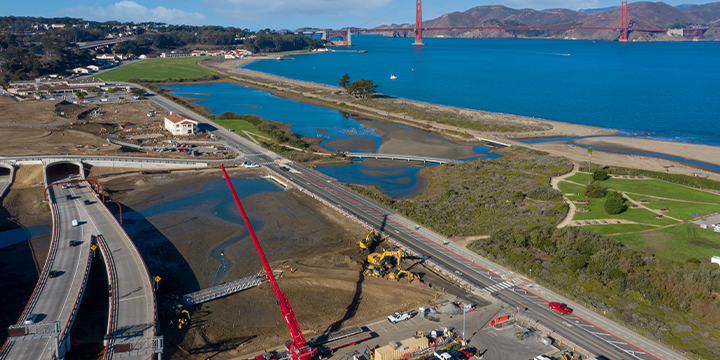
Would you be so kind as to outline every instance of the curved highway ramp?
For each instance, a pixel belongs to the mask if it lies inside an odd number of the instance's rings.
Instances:
[[[25,359],[47,359],[62,358],[70,348],[69,332],[83,294],[94,250],[99,250],[104,258],[109,280],[109,294],[110,311],[107,330],[105,358],[151,359],[154,353],[162,353],[162,337],[155,337],[156,307],[152,285],[145,265],[133,243],[112,215],[88,185],[71,186],[66,189],[57,184],[48,189],[53,218],[53,234],[49,254],[35,289],[17,325],[10,327],[8,339],[0,352],[0,360]],[[97,235],[96,244],[92,244],[92,235]],[[77,241],[72,247],[70,241]],[[74,227],[73,220],[78,220]]]

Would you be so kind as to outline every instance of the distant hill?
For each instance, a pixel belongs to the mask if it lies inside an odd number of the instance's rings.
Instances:
[[[691,6],[696,6],[696,4],[683,4],[675,6],[675,7],[679,9],[683,9]]]
[[[471,27],[495,25],[520,25],[533,26],[567,24],[580,25],[591,27],[620,27],[620,7],[611,7],[600,9],[585,9],[577,11],[566,9],[549,9],[540,11],[529,9],[514,9],[499,5],[476,6],[463,12],[451,12],[423,22],[425,28],[450,27]],[[712,27],[706,34],[706,38],[720,37],[720,11],[720,2],[702,5],[672,6],[662,2],[635,2],[628,5],[629,23],[631,28],[662,29],[702,26]],[[498,38],[526,37],[563,38],[613,41],[619,36],[619,31],[605,30],[485,30],[426,31],[424,36],[431,37]],[[668,41],[687,40],[680,37],[673,37],[661,32],[650,32],[630,31],[629,41]],[[409,30],[385,35],[400,37],[413,36],[413,24],[383,26],[378,28],[407,28]]]
[[[687,7],[681,10],[686,13],[694,16],[700,19],[707,24],[713,24],[717,27],[720,22],[720,2],[711,3],[702,5],[695,5]]]

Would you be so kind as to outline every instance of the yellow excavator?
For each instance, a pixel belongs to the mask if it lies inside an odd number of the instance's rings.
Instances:
[[[365,239],[360,241],[359,244],[360,248],[367,249],[372,243],[375,238],[375,232],[373,229],[366,237]]]
[[[388,280],[399,280],[404,274],[408,277],[410,284],[414,279],[419,279],[419,275],[416,273],[411,272],[404,270],[399,270],[395,269],[388,273]]]
[[[378,268],[371,265],[362,273],[367,276],[372,276],[376,277],[381,278],[384,276],[383,271],[379,268]]]
[[[368,256],[368,262],[371,264],[381,266],[385,264],[387,257],[396,257],[397,265],[399,266],[401,262],[402,256],[402,250],[398,249],[400,250],[394,251],[386,251],[381,254],[379,253],[373,253]]]

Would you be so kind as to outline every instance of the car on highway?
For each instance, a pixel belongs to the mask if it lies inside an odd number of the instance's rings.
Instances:
[[[289,168],[284,166],[280,166],[280,169],[284,171],[288,171],[290,170]]]
[[[412,317],[411,313],[407,311],[402,311],[404,312],[396,312],[388,317],[388,321],[393,324],[402,321],[410,319]]]
[[[86,199],[85,201],[84,199],[84,205],[90,205],[91,203],[91,201]]]
[[[70,194],[66,195],[66,199],[68,200],[72,200],[72,195],[68,195]]]
[[[39,314],[33,313],[29,315],[28,316],[24,322],[26,324],[32,324],[36,322]]]
[[[69,247],[74,247],[79,245],[83,243],[80,241],[73,240],[69,241]]]
[[[61,272],[56,270],[53,270],[49,272],[48,275],[49,278],[53,278],[57,277],[61,275]]]
[[[563,303],[555,302],[550,302],[549,304],[550,308],[559,312],[564,315],[568,314],[572,312],[572,310]]]
[[[78,220],[74,220],[76,219],[72,220],[72,223],[71,223],[73,227],[79,226],[79,224]]]

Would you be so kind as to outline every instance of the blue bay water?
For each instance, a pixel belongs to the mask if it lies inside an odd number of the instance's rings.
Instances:
[[[496,40],[482,39],[425,39],[426,46],[419,47],[411,46],[412,39],[363,35],[353,37],[354,49],[369,51],[363,54],[348,52],[294,55],[295,60],[279,61],[260,61],[248,64],[246,68],[296,79],[336,85],[343,74],[349,73],[352,80],[368,78],[380,85],[377,91],[392,96],[447,105],[618,129],[639,136],[720,146],[720,138],[716,135],[720,122],[720,42],[667,42],[633,43],[521,39]]]

